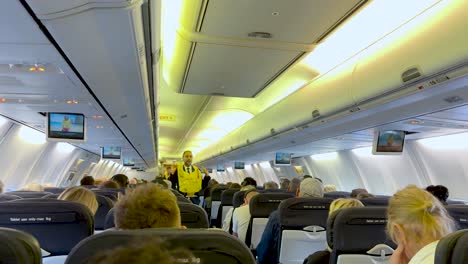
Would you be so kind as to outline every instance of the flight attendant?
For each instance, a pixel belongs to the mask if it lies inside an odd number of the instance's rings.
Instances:
[[[193,165],[192,164],[193,156],[192,152],[187,150],[183,154],[183,163],[177,165],[176,170],[170,175],[169,179],[172,183],[172,188],[176,189],[187,197],[195,204],[199,204],[199,199],[196,194],[201,190],[202,184],[202,175],[199,168]]]

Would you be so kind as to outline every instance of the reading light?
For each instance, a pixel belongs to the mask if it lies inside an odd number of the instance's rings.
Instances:
[[[0,103],[2,103],[6,102],[6,98],[0,98]]]
[[[38,66],[32,66],[34,67],[30,67],[29,70],[31,72],[45,72],[45,68]]]
[[[101,129],[105,127],[103,126],[98,126],[100,125],[96,126],[97,129]]]
[[[76,100],[67,100],[67,102],[66,100],[67,104],[78,104],[78,101]]]
[[[25,126],[23,126],[20,128],[19,135],[20,139],[28,143],[33,144],[42,144],[46,143],[45,133],[44,135],[43,133],[30,128]]]
[[[319,161],[332,160],[336,159],[338,156],[337,152],[329,152],[331,153],[327,153],[311,155],[311,158],[316,161]]]

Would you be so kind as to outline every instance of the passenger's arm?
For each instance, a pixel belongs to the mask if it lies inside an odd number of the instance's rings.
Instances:
[[[274,211],[270,216],[260,241],[256,248],[257,252],[258,262],[259,264],[266,263],[277,263],[278,244],[277,240],[274,239],[278,237],[280,226],[279,215],[278,211]]]

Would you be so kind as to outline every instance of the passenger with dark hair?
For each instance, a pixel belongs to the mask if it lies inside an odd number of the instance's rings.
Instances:
[[[208,184],[211,179],[211,177],[209,175],[205,174],[204,178],[202,180],[202,190],[205,190],[208,186]]]
[[[290,183],[288,188],[288,192],[297,193],[297,190],[299,190],[301,182],[301,179],[297,177],[296,177],[292,179]]]
[[[138,240],[132,241],[130,245],[124,245],[98,253],[91,258],[87,259],[85,263],[90,264],[98,263],[103,264],[128,264],[126,263],[139,264],[153,263],[164,264],[170,264],[181,263],[188,264],[195,263],[200,264],[200,259],[196,258],[190,251],[181,248],[173,249],[169,249],[166,244],[162,239],[156,237],[152,237],[143,241]]]
[[[288,190],[290,184],[290,180],[286,178],[280,178],[280,189],[283,190]]]
[[[364,192],[361,193],[359,193],[356,198],[357,199],[362,200],[360,199],[374,198],[376,197],[372,194]]]
[[[269,182],[264,183],[263,188],[264,186],[264,190],[278,190],[279,188],[278,184],[277,183],[273,181],[269,181]]]
[[[229,188],[230,189],[240,189],[241,187],[241,185],[237,183],[232,183]]]
[[[251,185],[255,187],[257,187],[257,183],[256,180],[250,177],[246,177],[246,179],[245,177],[241,184],[242,187],[246,186]]]
[[[86,176],[84,176],[80,181],[80,185],[83,186],[91,186],[95,184],[95,181],[93,177],[88,175]]]
[[[431,185],[427,187],[426,190],[437,198],[444,204],[447,204],[447,200],[449,196],[449,193],[448,188],[442,185],[438,185],[434,186],[435,185]]]
[[[312,178],[313,178],[313,177],[309,175],[305,175],[304,174],[303,179]]]
[[[108,181],[106,181],[102,183],[98,186],[101,189],[117,189],[119,188],[119,184],[114,181],[110,180]]]
[[[353,189],[350,196],[352,197],[350,198],[357,198],[358,195],[362,193],[367,193],[369,192],[365,189],[361,188],[356,188],[358,189]]]
[[[129,182],[129,180],[127,176],[123,174],[117,174],[113,176],[112,176],[111,180],[117,183],[118,183],[119,187],[122,188],[126,188],[128,186]]]

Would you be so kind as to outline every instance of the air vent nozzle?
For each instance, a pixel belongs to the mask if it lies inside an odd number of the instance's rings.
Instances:
[[[418,68],[412,68],[402,73],[401,77],[403,82],[408,82],[418,78],[422,76]]]
[[[267,39],[271,39],[272,38],[272,34],[267,32],[250,32],[249,34],[248,32],[248,37],[259,38]]]
[[[317,109],[312,112],[312,117],[315,119],[320,117],[321,116],[319,110],[317,110]]]

